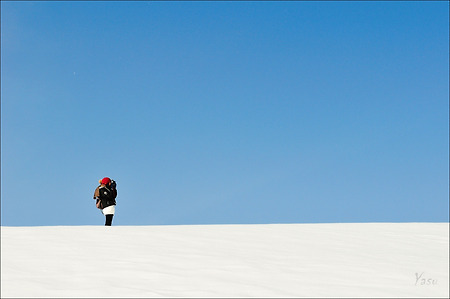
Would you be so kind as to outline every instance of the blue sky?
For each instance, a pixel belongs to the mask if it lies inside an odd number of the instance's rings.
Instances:
[[[105,219],[95,207],[92,195],[99,179],[107,175],[117,181],[119,196],[114,225],[361,222],[448,222],[449,215],[449,2],[221,2],[103,2],[99,1],[25,2],[1,1],[1,224],[7,226],[68,225],[103,225]]]

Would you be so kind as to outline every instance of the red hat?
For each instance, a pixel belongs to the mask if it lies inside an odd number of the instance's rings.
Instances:
[[[108,185],[111,181],[111,179],[107,177],[105,177],[101,180],[101,184],[106,185]]]

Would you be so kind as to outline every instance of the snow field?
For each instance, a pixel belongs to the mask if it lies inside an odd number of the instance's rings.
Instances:
[[[349,223],[345,224],[284,224],[153,226],[111,226],[1,227],[1,298],[18,297],[72,298],[115,297],[205,297],[209,298],[224,297],[344,297],[349,298],[398,297],[412,297],[449,298],[449,223]]]

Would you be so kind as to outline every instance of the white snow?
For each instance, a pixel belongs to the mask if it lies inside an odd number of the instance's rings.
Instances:
[[[349,224],[291,224],[223,225],[150,226],[111,226],[1,227],[1,297],[89,298],[98,297],[269,297],[359,297],[415,297],[449,298],[449,223],[353,223]]]

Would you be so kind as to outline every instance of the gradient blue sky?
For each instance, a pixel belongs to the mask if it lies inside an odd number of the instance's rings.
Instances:
[[[105,219],[95,207],[92,195],[99,179],[107,175],[118,182],[118,204],[113,225],[358,222],[448,222],[449,215],[449,2],[439,2],[132,2],[70,1],[15,2],[1,1],[1,224],[5,226],[70,225],[103,225]]]

